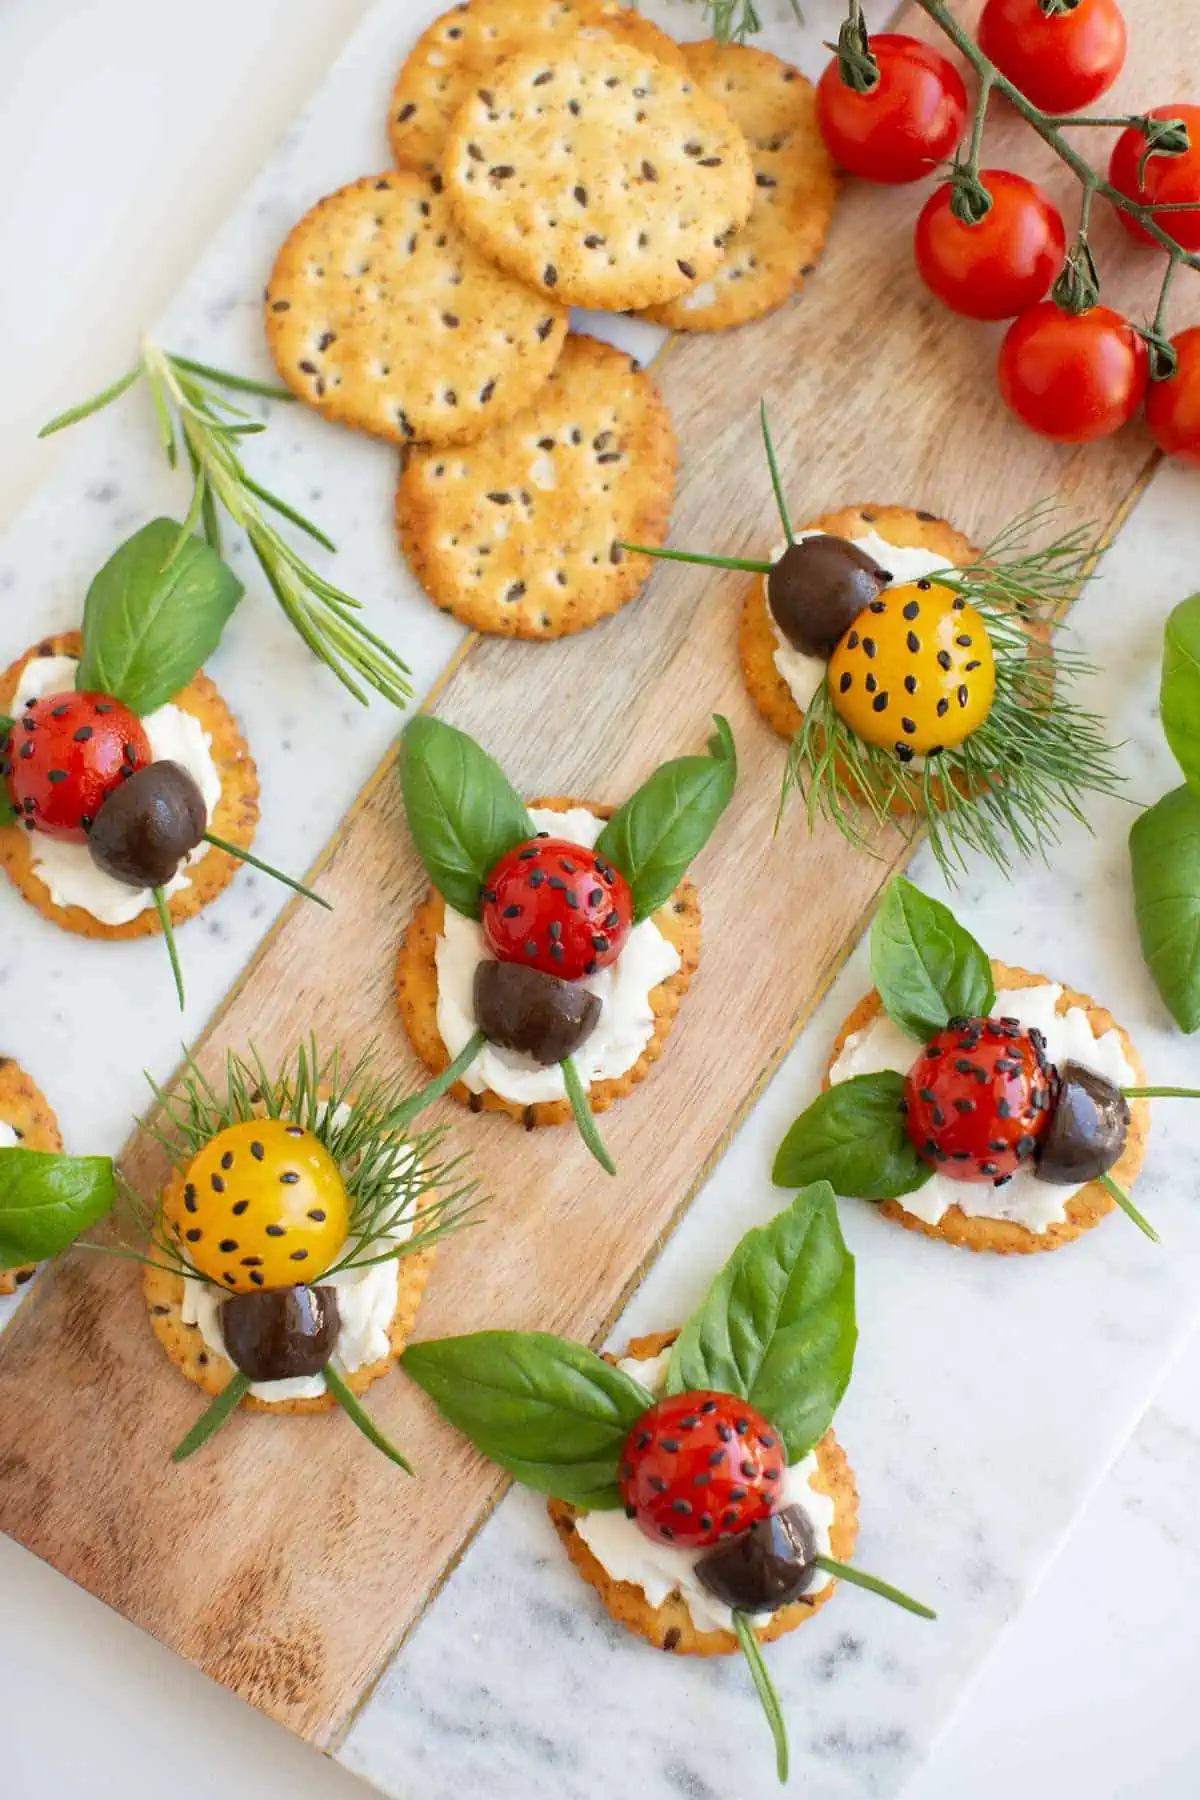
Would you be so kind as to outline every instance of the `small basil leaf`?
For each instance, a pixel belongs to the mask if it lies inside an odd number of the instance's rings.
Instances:
[[[449,905],[464,916],[479,918],[484,881],[503,855],[536,832],[526,808],[495,761],[471,737],[435,718],[422,716],[411,721],[400,742],[399,771],[408,823],[428,874]]]
[[[182,528],[174,521],[163,517],[147,524],[121,545],[92,581],[85,600],[82,655],[75,683],[80,690],[110,694],[142,716],[171,701],[196,675],[215,648],[244,591],[241,582],[207,543],[189,536],[172,558]]]
[[[612,816],[599,837],[595,850],[624,874],[632,890],[635,920],[643,920],[659,908],[670,896],[696,856],[702,851],[733,793],[737,775],[736,751],[728,722],[717,714],[708,755],[680,758],[661,765]]]
[[[620,1454],[630,1428],[654,1402],[640,1384],[585,1347],[548,1334],[498,1331],[409,1345],[401,1359],[406,1371],[437,1405],[447,1419],[482,1451],[525,1485],[569,1503],[597,1510],[616,1508],[622,1503],[616,1481]]]
[[[1188,783],[1200,789],[1200,594],[1194,594],[1175,607],[1166,622],[1160,690],[1160,713],[1165,736]]]
[[[914,1191],[927,1181],[934,1170],[920,1158],[907,1133],[901,1108],[905,1082],[903,1075],[891,1070],[857,1076],[823,1092],[789,1129],[774,1160],[773,1180],[779,1186],[796,1187],[827,1180],[839,1196],[867,1199],[895,1198]]]
[[[833,1189],[825,1180],[805,1188],[782,1214],[744,1237],[675,1342],[666,1385],[672,1394],[704,1388],[736,1394],[761,1411],[782,1433],[790,1462],[805,1456],[827,1431],[850,1378],[856,1342],[854,1262],[841,1234]]]
[[[1136,820],[1129,835],[1135,915],[1143,957],[1167,1008],[1185,1034],[1200,1029],[1200,796],[1186,785],[1167,794]]]
[[[79,1158],[18,1147],[0,1148],[0,1267],[43,1261],[63,1251],[82,1231],[110,1211],[116,1195],[112,1160],[102,1157]]]
[[[870,934],[871,975],[889,1017],[910,1036],[922,1042],[937,1034],[955,1016],[986,1016],[996,1002],[990,960],[980,945],[956,920],[947,906],[925,895],[904,877],[897,876],[890,884]]]

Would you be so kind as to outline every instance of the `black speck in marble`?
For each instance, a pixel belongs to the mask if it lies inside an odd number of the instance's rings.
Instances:
[[[689,1800],[721,1800],[717,1789],[694,1769],[683,1762],[674,1761],[664,1766],[663,1777],[673,1791]]]
[[[85,491],[87,498],[95,503],[103,505],[111,504],[119,495],[119,488],[113,482],[101,482],[89,485]]]
[[[824,1682],[833,1682],[840,1672],[862,1660],[864,1646],[862,1640],[848,1633],[842,1633],[835,1645],[823,1654],[817,1666],[818,1678]]]
[[[911,1741],[908,1733],[900,1726],[882,1727],[853,1731],[845,1726],[840,1726],[811,1740],[811,1748],[816,1755],[833,1760],[859,1763],[907,1756],[911,1750]]]

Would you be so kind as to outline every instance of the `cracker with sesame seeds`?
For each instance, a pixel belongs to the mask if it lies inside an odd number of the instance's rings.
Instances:
[[[662,1053],[681,1002],[700,964],[701,917],[698,893],[686,877],[663,907],[652,915],[659,930],[680,952],[680,968],[650,992],[656,1030],[637,1061],[623,1075],[592,1084],[587,1094],[593,1114],[607,1110],[615,1101],[628,1095],[647,1075]],[[431,1074],[439,1074],[451,1060],[438,1028],[436,951],[446,907],[442,896],[433,889],[415,911],[397,957],[396,1000],[413,1049]],[[529,1129],[573,1122],[574,1112],[567,1099],[522,1105],[508,1100],[489,1089],[477,1094],[460,1081],[449,1090],[451,1096],[473,1111],[503,1112]],[[562,796],[531,800],[530,805],[562,812],[585,805],[599,818],[611,818],[614,808]]]
[[[442,15],[422,34],[402,67],[392,95],[389,116],[389,136],[397,166],[425,170],[437,167],[457,111],[477,84],[486,85],[500,61],[537,43],[560,49],[587,38],[615,39],[645,50],[662,62],[684,67],[682,50],[666,33],[621,0],[469,0]]]
[[[214,684],[201,673],[170,702],[195,717],[209,736],[211,752],[223,789],[211,822],[212,833],[245,850],[252,845],[259,816],[259,783],[255,762],[237,723]],[[45,919],[77,935],[98,940],[127,940],[162,934],[157,909],[148,906],[133,919],[118,925],[107,925],[80,906],[57,906],[37,872],[37,837],[17,824],[0,828],[0,865],[23,896]],[[172,924],[179,926],[199,913],[226,888],[242,865],[238,857],[211,846],[186,869],[188,885],[170,896],[168,903]],[[37,656],[81,656],[82,636],[75,630],[43,639],[0,674],[0,713],[8,713],[26,664]]]
[[[746,140],[723,107],[705,94],[686,69],[667,67],[646,52],[613,42],[586,40],[561,49],[531,50],[503,63],[489,87],[472,92],[456,119],[442,162],[447,194],[462,229],[485,254],[545,294],[578,306],[623,310],[661,305],[708,278],[723,260],[728,242],[748,218],[756,189]]]
[[[697,1629],[686,1602],[675,1592],[655,1608],[639,1585],[613,1578],[574,1528],[580,1509],[552,1498],[546,1510],[575,1569],[596,1590],[612,1618],[659,1649],[682,1655],[711,1656],[733,1654],[741,1648],[733,1632]],[[858,1532],[858,1497],[853,1471],[832,1429],[814,1446],[819,1470],[814,1486],[834,1501],[835,1512],[830,1529],[830,1555],[841,1562],[851,1559]],[[833,1595],[838,1582],[831,1579],[818,1593],[781,1608],[755,1631],[761,1642],[775,1641],[813,1617]],[[633,1339],[622,1355],[648,1361],[670,1348],[679,1334],[674,1331]],[[605,1360],[614,1364],[619,1358],[606,1354]]]
[[[680,330],[717,330],[735,327],[772,311],[799,288],[822,252],[837,193],[835,170],[817,123],[815,89],[798,70],[765,51],[737,43],[722,44],[712,39],[682,46],[688,67],[704,92],[727,109],[747,140],[754,169],[754,204],[747,221],[710,277],[668,303],[648,309],[645,316],[657,323]]]
[[[492,264],[467,241],[454,222],[439,176],[396,170],[353,182],[318,202],[294,227],[279,252],[265,294],[266,332],[279,374],[296,395],[331,420],[396,443],[467,443],[524,408],[551,374],[566,335],[567,311]]]
[[[1065,1203],[1066,1219],[1037,1232],[1013,1221],[968,1215],[957,1205],[951,1206],[935,1225],[916,1217],[905,1208],[902,1199],[876,1202],[881,1214],[910,1230],[960,1247],[1002,1254],[1029,1254],[1057,1249],[1095,1226],[1117,1206],[1099,1182],[1089,1182]],[[1055,1009],[1061,1014],[1074,1007],[1085,1011],[1095,1036],[1117,1029],[1125,1058],[1136,1073],[1138,1086],[1148,1079],[1135,1045],[1110,1012],[1089,996],[1065,986]],[[1143,1166],[1150,1123],[1150,1105],[1146,1099],[1131,1100],[1130,1123],[1122,1154],[1111,1170],[1112,1177],[1127,1193]],[[838,1034],[828,1062],[823,1088],[830,1088],[830,1074],[851,1037],[868,1028],[884,1009],[878,992],[872,989],[846,1018]],[[1040,986],[1053,978],[992,959],[991,966],[994,985],[998,991]]]
[[[624,541],[660,545],[666,536],[674,487],[676,446],[669,414],[650,375],[639,371],[627,355],[591,337],[570,335],[555,371],[533,403],[497,430],[460,451],[414,450],[405,460],[397,491],[396,521],[404,551],[416,575],[437,605],[474,630],[524,638],[555,638],[595,624],[635,598],[653,570],[652,559],[622,550]]]
[[[20,1148],[56,1153],[62,1150],[63,1144],[55,1115],[44,1095],[24,1070],[12,1059],[0,1055],[0,1121],[15,1132]],[[35,1274],[36,1264],[6,1269],[0,1268],[0,1295],[12,1294]]]

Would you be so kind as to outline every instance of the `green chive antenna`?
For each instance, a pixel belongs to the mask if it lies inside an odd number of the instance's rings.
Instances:
[[[760,425],[775,498],[781,522],[788,544],[793,544],[795,540],[783,490],[782,482],[769,425],[765,397],[760,402]]]

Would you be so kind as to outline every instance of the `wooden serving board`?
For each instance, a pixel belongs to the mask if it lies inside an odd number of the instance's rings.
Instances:
[[[856,940],[906,846],[894,832],[869,856],[826,829],[809,838],[797,807],[773,837],[784,745],[755,714],[738,675],[735,628],[746,577],[663,564],[636,606],[603,628],[548,647],[473,639],[432,701],[438,714],[478,736],[523,790],[616,802],[661,759],[701,747],[712,711],[730,717],[742,762],[737,800],[695,871],[705,912],[703,964],[655,1074],[602,1121],[620,1175],[606,1178],[568,1129],[526,1133],[508,1121],[441,1106],[492,1197],[484,1223],[444,1246],[419,1325],[422,1336],[496,1325],[550,1329],[595,1342],[607,1328]],[[167,1454],[198,1413],[202,1397],[171,1371],[147,1328],[136,1271],[121,1263],[76,1255],[51,1272],[0,1344],[0,1527],[314,1745],[335,1746],[359,1703],[496,1501],[503,1485],[398,1375],[371,1390],[370,1407],[424,1476],[409,1483],[338,1419],[235,1418],[216,1444],[178,1470]],[[1028,436],[1006,418],[992,382],[993,337],[943,313],[912,278],[908,245],[920,194],[847,187],[824,261],[801,297],[772,318],[737,333],[673,341],[660,371],[683,451],[673,541],[736,554],[763,554],[778,532],[755,419],[758,394],[766,395],[795,520],[844,502],[898,502],[941,514],[980,539],[1047,494],[1060,495],[1067,519],[1118,523],[1150,468],[1150,442],[1137,428],[1096,447],[1067,452]],[[206,1067],[253,1041],[271,1064],[311,1030],[353,1052],[375,1040],[385,1063],[418,1074],[392,1000],[394,953],[426,881],[408,835],[389,756],[317,865],[334,917],[299,903],[288,912],[213,1022],[198,1052]],[[1153,42],[1173,41],[1197,67],[1200,26],[1189,0],[1133,0],[1131,87],[1148,69]],[[146,1140],[129,1147],[127,1174],[148,1191],[164,1171]],[[1124,252],[1123,280],[1149,300],[1160,264]],[[1003,160],[1007,126],[995,131],[991,160]],[[1019,166],[1038,165],[1022,132]],[[1101,256],[1119,235],[1099,223]]]

